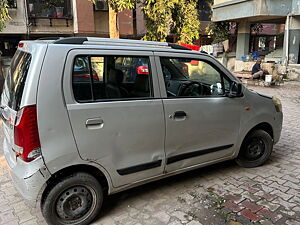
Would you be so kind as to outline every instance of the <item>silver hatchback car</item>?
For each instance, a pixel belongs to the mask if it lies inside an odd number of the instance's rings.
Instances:
[[[80,37],[54,40],[21,41],[12,62],[1,99],[1,114],[5,136],[3,145],[5,157],[9,166],[13,181],[23,197],[35,206],[40,207],[43,215],[48,223],[57,225],[70,224],[88,224],[99,214],[104,196],[155,180],[226,160],[235,159],[238,164],[244,167],[254,167],[262,165],[270,157],[274,144],[278,142],[281,132],[283,115],[280,100],[248,89],[241,84],[232,74],[211,56],[176,45],[167,43]]]

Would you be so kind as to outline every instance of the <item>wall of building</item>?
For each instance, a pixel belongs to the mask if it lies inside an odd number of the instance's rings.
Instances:
[[[50,35],[55,34],[59,35],[60,34],[67,34],[71,35],[74,33],[73,20],[69,20],[68,22],[68,26],[66,20],[58,19],[52,19],[52,27],[49,19],[36,19],[36,24],[35,26],[31,20],[31,25],[29,29],[30,30],[30,34],[34,34],[32,35],[39,34]]]
[[[95,29],[96,34],[101,36],[108,37],[109,35],[109,16],[108,11],[98,11],[94,13]]]
[[[118,13],[119,19],[119,27],[120,35],[124,35],[128,36],[129,35],[133,35],[133,17],[132,10],[125,10],[123,11]]]
[[[222,4],[227,3],[233,2],[233,0],[214,0],[214,5]]]
[[[289,28],[289,32],[288,30],[287,31],[288,27],[287,25],[285,31],[284,45],[284,49],[283,50],[284,54],[283,58],[285,62],[287,58],[286,52],[287,54],[287,47],[288,49],[288,59],[290,64],[296,64],[300,63],[299,55],[300,41],[300,16],[292,16],[294,17],[290,17],[290,19],[289,24],[290,22]],[[287,35],[287,33],[288,31],[289,33],[289,35]],[[287,39],[288,37],[288,41]]]
[[[292,0],[283,0],[285,1],[279,0],[256,0],[254,1],[255,7],[255,15],[259,15],[276,16],[285,16],[292,11]]]
[[[144,15],[141,8],[141,3],[140,5],[138,2],[136,11],[137,23],[137,32],[138,36],[143,36],[146,32],[146,23],[144,17]]]
[[[292,12],[293,14],[300,15],[300,0],[293,0],[292,5]]]
[[[72,0],[73,6],[74,29],[74,34],[88,34],[95,33],[95,29],[94,10],[93,5],[90,1],[84,0],[86,1],[80,0]]]
[[[275,18],[281,16],[285,16],[292,11],[293,1],[291,0],[284,0],[286,1],[278,0],[233,0],[231,1],[226,1],[222,2],[216,1],[213,7],[213,18],[212,16],[213,21],[217,21],[236,20],[244,18],[247,18],[259,16],[272,16]],[[295,10],[297,5],[295,2],[294,6]]]
[[[243,1],[238,3],[234,4],[225,5],[225,3],[221,4],[215,4],[213,7],[213,13],[212,20],[215,21],[219,21],[232,20],[244,18],[253,16],[255,13],[255,4],[251,1]]]

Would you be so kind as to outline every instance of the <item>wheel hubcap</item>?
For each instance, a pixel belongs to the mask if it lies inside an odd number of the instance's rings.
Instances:
[[[85,215],[88,212],[92,205],[92,195],[89,190],[86,187],[82,186],[76,186],[71,188],[70,188],[63,192],[58,199],[57,204],[56,210],[60,218],[64,220],[73,220],[78,219]]]
[[[245,155],[247,159],[251,160],[255,160],[259,158],[264,154],[265,150],[265,145],[263,140],[259,138],[254,138],[248,143]]]

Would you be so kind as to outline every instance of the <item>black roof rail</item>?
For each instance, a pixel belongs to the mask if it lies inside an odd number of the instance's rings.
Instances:
[[[192,50],[188,48],[175,43],[168,43],[168,46],[172,48],[172,49],[187,50],[192,51]]]
[[[89,40],[85,37],[68,37],[66,38],[62,38],[55,41],[54,44],[82,44],[86,41],[87,41]]]
[[[57,40],[63,38],[61,37],[44,37],[36,39],[37,40]]]
[[[87,38],[88,37],[67,37],[65,38],[59,38],[53,39],[51,40],[55,40],[54,43],[55,44],[82,44],[89,41]],[[186,47],[179,45],[175,43],[167,43],[167,46],[171,47],[172,49],[185,50],[192,51],[192,50]],[[43,39],[46,40],[50,40],[48,39]]]

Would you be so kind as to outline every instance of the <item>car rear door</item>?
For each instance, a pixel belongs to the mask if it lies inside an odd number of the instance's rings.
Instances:
[[[242,98],[231,98],[227,97],[225,92],[228,93],[231,81],[220,66],[211,57],[192,54],[162,53],[156,53],[156,63],[158,67],[160,86],[162,92],[164,109],[166,124],[166,139],[165,143],[166,159],[166,171],[170,172],[224,159],[232,157],[235,152],[240,123],[240,117],[242,110]],[[183,63],[187,66],[183,71]]]
[[[144,52],[104,50],[74,50],[69,53],[66,64],[66,68],[64,78],[64,86],[67,109],[80,156],[85,160],[97,162],[110,174],[114,186],[118,187],[161,175],[164,168],[164,143],[165,133],[164,116],[162,104],[162,100],[158,98],[160,96],[153,54],[152,52]],[[142,58],[147,60],[152,73],[139,78],[133,82],[127,83],[124,73],[129,71],[123,71],[117,65],[118,57]],[[91,79],[89,83],[83,82],[72,82],[73,66],[77,57],[87,57],[90,66],[96,73],[99,79]]]

